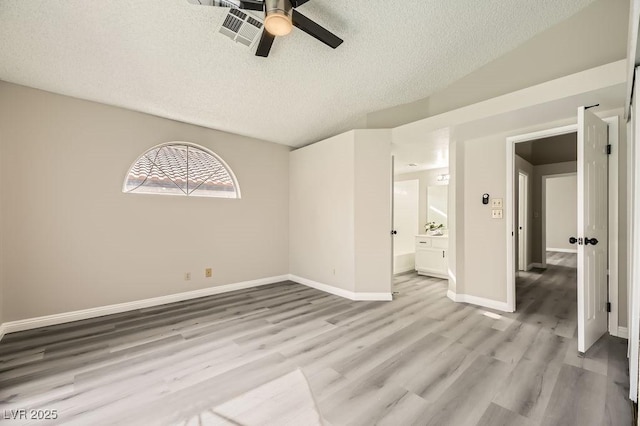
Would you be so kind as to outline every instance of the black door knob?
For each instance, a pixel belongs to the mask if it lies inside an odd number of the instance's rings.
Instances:
[[[570,237],[569,240],[570,244],[575,244],[577,241],[578,240],[574,237]]]
[[[595,238],[585,238],[585,243],[583,244],[587,245],[591,244],[592,245],[597,245],[599,241]]]
[[[397,231],[396,230],[392,230],[391,233],[392,235],[396,235],[397,233]]]

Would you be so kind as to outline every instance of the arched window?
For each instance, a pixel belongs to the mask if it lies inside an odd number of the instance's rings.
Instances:
[[[139,157],[131,167],[126,177],[122,192],[131,193],[160,194],[207,197],[240,198],[240,189],[234,174],[225,162],[214,153],[203,147],[183,142],[170,142],[152,148]]]

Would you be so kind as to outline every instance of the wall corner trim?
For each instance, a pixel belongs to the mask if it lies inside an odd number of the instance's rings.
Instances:
[[[187,292],[179,293],[147,299],[110,305],[63,313],[7,322],[0,325],[0,339],[5,334],[65,323],[119,313],[193,299],[270,284],[285,282],[289,279],[289,275],[281,275],[253,280],[205,288]]]
[[[619,326],[617,330],[617,334],[611,334],[617,337],[625,339],[629,339],[629,331],[627,327],[625,327]]]
[[[352,300],[357,301],[389,301],[393,300],[391,293],[382,292],[380,293],[374,293],[354,292],[342,289],[326,284],[318,282],[291,274],[288,279],[294,282],[328,293]]]
[[[506,312],[514,312],[509,307],[507,303],[479,297],[470,295],[456,293],[451,290],[448,290],[447,297],[455,302],[460,303],[466,303],[480,306],[501,311]]]

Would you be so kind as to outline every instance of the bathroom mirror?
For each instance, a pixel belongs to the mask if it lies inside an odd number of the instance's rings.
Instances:
[[[447,216],[448,194],[448,185],[440,185],[436,186],[427,186],[427,222],[436,222],[436,224],[442,223],[446,229],[448,227]]]

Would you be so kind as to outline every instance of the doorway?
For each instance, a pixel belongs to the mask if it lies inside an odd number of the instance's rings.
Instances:
[[[414,270],[415,264],[415,236],[417,232],[419,220],[419,182],[416,178],[415,180],[395,181],[393,188],[393,228],[394,232],[393,241],[393,273],[398,274]]]
[[[518,270],[523,271],[528,270],[528,258],[527,254],[528,244],[528,223],[527,223],[529,203],[527,202],[529,194],[528,175],[523,171],[519,169],[518,176],[518,222],[517,226],[518,232]]]
[[[607,277],[598,280],[600,286],[604,286],[604,300],[608,299],[612,303],[607,314],[605,301],[600,305],[600,296],[593,306],[606,317],[604,329],[614,336],[618,336],[618,253],[615,239],[618,233],[617,217],[618,175],[617,167],[618,163],[618,117],[613,117],[601,120],[591,112],[581,108],[578,122],[583,130],[592,118],[603,123],[605,138],[607,134],[611,152],[608,162],[611,166],[604,173],[604,179],[596,179],[597,184],[608,190],[603,197],[591,197],[590,200],[601,199],[607,204],[603,207],[604,222],[609,231],[598,238],[602,244],[596,249],[605,248],[604,264],[609,273],[608,277],[609,285],[607,290],[606,285]],[[509,137],[506,139],[507,155],[507,171],[508,175],[506,196],[507,240],[507,304],[510,310],[516,311],[516,278],[519,265],[517,233],[519,178],[516,151],[519,145],[542,139],[571,134],[578,131],[578,124]],[[591,308],[591,301],[587,306],[584,297],[592,297],[597,293],[590,288],[585,291],[585,283],[578,285],[578,335],[585,331],[585,313],[585,306]],[[578,176],[584,176],[584,163],[587,144],[579,147]],[[533,214],[533,224],[543,221],[542,210],[535,207],[529,209]],[[532,262],[532,267],[546,267],[546,255],[537,262]],[[530,253],[543,253],[546,243],[533,248]],[[591,137],[589,132],[581,130],[583,137]],[[582,258],[590,262],[594,259]],[[583,246],[587,257],[587,248]],[[587,285],[594,285],[589,280]],[[604,144],[602,154],[606,151]],[[600,212],[599,217],[603,216]]]

